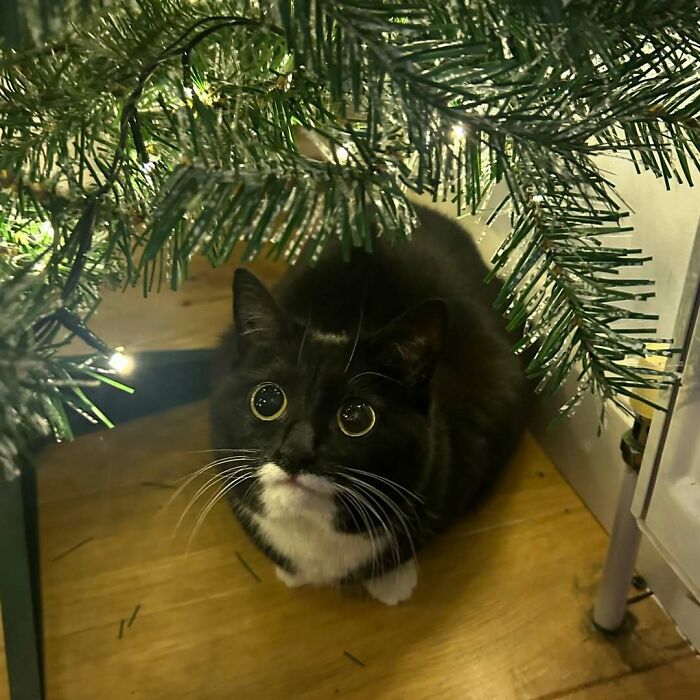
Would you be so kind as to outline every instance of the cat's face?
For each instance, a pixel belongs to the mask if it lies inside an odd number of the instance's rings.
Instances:
[[[405,503],[408,492],[418,492],[430,443],[430,380],[440,350],[447,314],[442,302],[424,302],[378,332],[367,335],[362,331],[360,315],[347,334],[331,335],[315,331],[312,319],[304,323],[287,318],[264,287],[249,272],[237,271],[234,287],[235,328],[229,349],[229,370],[215,390],[212,407],[214,447],[222,451],[216,457],[232,460],[222,464],[231,499],[272,517],[303,513],[327,515],[343,505],[350,514],[353,502],[367,511]]]

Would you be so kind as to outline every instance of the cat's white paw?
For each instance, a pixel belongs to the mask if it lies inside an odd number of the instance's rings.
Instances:
[[[292,574],[279,567],[275,568],[277,578],[283,582],[287,587],[294,588],[302,586],[306,584],[306,580],[301,576],[297,574]]]
[[[380,577],[367,580],[364,585],[372,597],[387,605],[396,605],[409,599],[417,583],[417,568],[415,560],[412,559]]]

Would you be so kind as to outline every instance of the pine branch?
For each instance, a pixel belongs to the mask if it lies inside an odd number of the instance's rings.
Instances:
[[[57,356],[56,351],[70,340],[75,329],[84,328],[77,317],[63,306],[57,289],[48,284],[44,276],[26,267],[9,279],[0,280],[0,305],[3,311],[0,321],[0,403],[4,409],[0,412],[0,468],[6,478],[11,479],[17,475],[22,456],[28,454],[32,442],[50,435],[57,439],[72,438],[72,433],[66,410],[75,410],[92,422],[100,421],[111,427],[109,420],[83,393],[82,388],[105,381],[120,389],[130,390],[112,378],[113,371],[94,358],[72,359]],[[46,317],[48,313],[74,319],[66,334],[59,335],[56,330],[43,334],[36,321]]]
[[[0,264],[2,290],[37,259],[47,291],[28,293],[22,324],[10,328],[17,348],[27,327],[41,329],[32,346],[50,372],[51,344],[64,326],[55,304],[84,320],[95,306],[99,281],[159,287],[166,275],[177,288],[194,253],[203,252],[216,265],[228,259],[237,241],[245,241],[245,256],[314,257],[332,239],[339,239],[347,255],[353,246],[371,247],[371,225],[398,239],[409,238],[413,217],[405,196],[409,190],[456,202],[458,210],[481,211],[494,183],[505,180],[509,192],[496,209],[511,212],[512,232],[495,258],[496,271],[509,270],[501,299],[511,326],[527,329],[522,347],[534,346],[529,371],[553,391],[569,373],[578,372],[579,387],[615,401],[644,386],[668,386],[674,374],[629,369],[626,358],[642,355],[653,333],[652,316],[628,311],[628,301],[652,296],[647,279],[619,273],[646,260],[639,250],[615,246],[615,235],[629,230],[613,186],[598,167],[595,155],[621,153],[664,180],[690,183],[700,163],[700,91],[696,88],[700,38],[694,1],[623,0],[607,3],[582,0],[442,2],[418,0],[260,0],[206,0],[192,5],[170,0],[123,1],[71,25],[50,40],[0,57],[0,178],[2,213],[0,233],[11,262]],[[300,148],[300,129],[319,145],[328,158],[321,160]],[[79,392],[70,401],[84,411]]]
[[[630,395],[630,379],[636,388],[663,388],[672,386],[678,378],[673,371],[645,372],[629,369],[628,358],[645,356],[656,331],[652,323],[658,316],[629,310],[628,302],[652,297],[650,279],[617,276],[624,267],[641,266],[650,259],[639,249],[621,249],[602,242],[633,230],[620,224],[626,214],[605,208],[594,208],[582,193],[560,188],[549,178],[534,179],[531,171],[522,175],[520,181],[526,183],[527,205],[515,219],[512,233],[496,255],[494,272],[499,270],[514,256],[516,272],[506,282],[498,301],[500,307],[507,305],[506,314],[511,331],[524,325],[524,336],[517,349],[519,353],[533,346],[537,348],[527,369],[529,375],[540,379],[539,391],[548,388],[551,393],[579,366],[577,394],[561,409],[566,413],[574,411],[586,390],[605,399],[615,400],[619,394]]]

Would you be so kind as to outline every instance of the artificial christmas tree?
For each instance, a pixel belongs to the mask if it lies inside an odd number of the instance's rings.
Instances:
[[[143,284],[144,294],[184,280],[191,256],[202,253],[215,265],[229,260],[236,243],[244,242],[244,259],[264,253],[294,261],[302,254],[314,258],[331,238],[340,237],[349,256],[354,246],[371,247],[371,227],[399,242],[409,238],[414,221],[409,192],[455,201],[460,212],[510,213],[512,230],[494,259],[494,272],[506,276],[500,302],[512,328],[524,327],[523,347],[536,346],[528,372],[550,391],[575,372],[580,390],[562,410],[571,411],[585,391],[620,404],[640,388],[669,386],[676,380],[672,370],[630,368],[627,358],[644,355],[654,332],[652,315],[626,309],[627,301],[652,296],[647,277],[618,274],[645,261],[641,250],[616,245],[615,236],[627,232],[624,207],[596,160],[597,154],[616,153],[665,179],[692,183],[700,142],[698,72],[700,25],[695,1],[579,0],[413,2],[310,0],[299,2],[127,0],[92,6],[14,5],[5,9],[5,40],[0,67],[0,307],[0,462],[9,476],[17,473],[17,456],[38,434],[68,435],[67,410],[110,422],[82,391],[84,382],[115,382],[120,356],[88,330],[103,285]],[[55,353],[75,333],[97,350],[92,358],[68,359]],[[506,196],[494,203],[490,195],[495,182],[507,183]],[[301,139],[310,140],[322,157],[300,147]]]

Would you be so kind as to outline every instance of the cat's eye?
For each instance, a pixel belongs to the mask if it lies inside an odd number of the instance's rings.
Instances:
[[[345,402],[338,411],[337,416],[337,423],[341,431],[346,435],[350,437],[360,437],[366,435],[374,428],[376,421],[376,415],[372,407],[364,401],[357,399],[353,399]]]
[[[270,382],[266,382],[258,385],[251,394],[250,401],[250,408],[253,415],[257,418],[264,421],[271,421],[279,419],[285,413],[287,406],[287,399],[285,393],[277,384]]]

